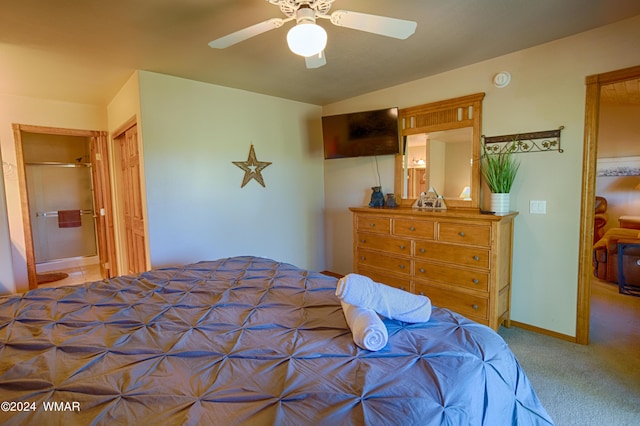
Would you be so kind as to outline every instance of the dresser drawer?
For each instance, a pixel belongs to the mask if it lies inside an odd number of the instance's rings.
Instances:
[[[415,281],[415,293],[428,296],[434,306],[446,308],[468,317],[474,320],[485,323],[488,319],[488,299],[483,297],[461,292],[458,292],[453,289],[450,290],[433,286]]]
[[[418,279],[441,282],[460,287],[486,292],[489,290],[489,273],[476,270],[470,270],[424,262],[416,261],[414,268],[414,276]]]
[[[439,241],[473,245],[489,246],[491,242],[491,227],[487,225],[466,224],[449,222],[440,222],[438,228],[438,239]]]
[[[372,232],[386,234],[390,234],[391,224],[391,219],[388,217],[381,217],[365,215],[357,215],[357,231],[363,231]]]
[[[451,309],[479,323],[487,325],[497,331],[501,324],[510,327],[510,315],[513,225],[516,213],[499,216],[482,214],[469,209],[451,208],[445,212],[435,211],[420,211],[402,206],[395,209],[374,209],[366,207],[349,208],[353,213],[353,225],[354,271],[370,277],[374,281],[415,293],[422,293],[430,297],[435,306]]]
[[[380,283],[406,291],[410,291],[410,277],[401,277],[385,274],[376,270],[364,267],[359,267],[358,274],[366,276],[370,278],[375,282]]]
[[[392,237],[387,237],[375,234],[363,233],[357,233],[357,244],[358,248],[370,249],[386,251],[387,252],[409,256],[411,253],[411,241]]]
[[[490,260],[490,251],[486,249],[471,247],[467,247],[450,244],[444,244],[435,242],[423,241],[415,241],[415,256],[419,258],[451,263],[488,269]]]
[[[392,256],[388,254],[370,251],[362,249],[363,250],[358,250],[358,258],[356,259],[358,264],[358,270],[363,266],[370,266],[387,270],[390,272],[409,275],[411,274],[411,260]]]
[[[433,240],[435,235],[435,221],[423,221],[404,219],[394,219],[393,222],[392,234],[400,236],[405,236]]]

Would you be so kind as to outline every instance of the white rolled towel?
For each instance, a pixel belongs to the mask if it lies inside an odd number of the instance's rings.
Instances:
[[[361,348],[373,351],[377,351],[385,347],[388,341],[388,332],[384,324],[376,312],[371,309],[355,306],[341,301],[342,308],[348,325],[351,330],[355,344]]]
[[[385,317],[410,323],[425,322],[429,320],[431,313],[431,302],[428,297],[414,294],[383,284],[375,282],[368,277],[357,274],[349,274],[339,279],[336,290],[336,296],[346,303],[360,307],[372,309],[379,314]]]

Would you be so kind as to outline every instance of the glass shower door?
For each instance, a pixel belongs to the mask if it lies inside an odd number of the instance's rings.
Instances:
[[[46,163],[27,163],[26,168],[27,182],[32,228],[33,241],[36,264],[57,260],[78,257],[93,256],[97,255],[96,240],[96,234],[93,207],[93,193],[91,171],[90,165],[84,164]],[[65,225],[60,223],[60,211],[66,210],[80,211],[80,222]]]

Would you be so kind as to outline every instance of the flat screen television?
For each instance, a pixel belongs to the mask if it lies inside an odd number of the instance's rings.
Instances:
[[[322,124],[324,151],[324,158],[329,159],[354,157],[398,154],[400,151],[398,121],[398,107],[384,109],[344,114],[322,117]]]

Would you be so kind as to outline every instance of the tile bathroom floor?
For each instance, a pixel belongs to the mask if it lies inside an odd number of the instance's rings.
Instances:
[[[39,285],[38,288],[47,288],[81,284],[89,282],[102,280],[99,264],[90,264],[86,265],[81,265],[59,270],[51,271],[52,272],[66,272],[69,276],[65,279],[49,283]]]

